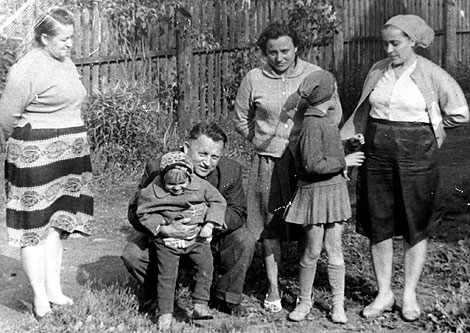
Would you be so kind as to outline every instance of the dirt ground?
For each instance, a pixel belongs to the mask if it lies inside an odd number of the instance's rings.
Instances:
[[[120,258],[121,251],[132,230],[126,219],[127,202],[136,185],[131,181],[96,190],[96,224],[93,231],[93,236],[86,238],[72,238],[64,242],[63,286],[66,294],[78,298],[88,280],[102,281],[105,285],[115,283],[126,284],[129,278]],[[14,323],[19,321],[34,320],[31,315],[31,307],[32,293],[22,269],[18,249],[7,246],[3,198],[2,192],[0,208],[1,212],[0,219],[0,332],[3,323]],[[313,310],[308,320],[302,323],[291,323],[286,320],[287,312],[283,310],[280,314],[256,316],[256,322],[261,331],[293,332],[316,331],[382,331],[417,332],[425,330],[423,325],[401,323],[397,326],[397,312],[384,319],[391,321],[389,327],[383,322],[377,327],[364,326],[364,322],[359,315],[362,305],[357,302],[347,302],[350,323],[340,328],[328,321],[322,308]],[[470,181],[470,139],[467,134],[469,126],[451,132],[442,152],[442,191],[448,195],[457,192],[463,195],[469,193],[461,193],[465,183]],[[422,297],[423,307],[432,307],[436,294],[441,292],[438,281],[429,280],[433,285],[424,285]],[[453,229],[447,231],[454,233],[456,238],[469,237],[468,219],[469,215],[456,216],[458,223],[453,224]],[[357,288],[374,288],[370,281],[365,282],[366,286],[359,285],[365,281],[348,281],[352,283],[358,283]],[[256,283],[247,289],[260,295]],[[247,279],[247,283],[253,283],[259,276],[250,275]],[[369,260],[367,255],[357,260]],[[353,287],[350,297],[354,297]],[[264,281],[257,281],[262,285]]]

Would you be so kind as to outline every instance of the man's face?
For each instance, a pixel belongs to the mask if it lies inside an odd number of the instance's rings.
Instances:
[[[214,141],[210,138],[205,135],[201,135],[198,139],[194,140],[189,140],[184,143],[184,151],[191,159],[193,163],[194,169],[195,174],[203,178],[207,177],[217,166],[223,151],[224,145],[224,141]]]

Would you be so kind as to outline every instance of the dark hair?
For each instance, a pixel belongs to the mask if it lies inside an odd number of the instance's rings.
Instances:
[[[189,132],[188,139],[197,140],[201,135],[205,135],[211,139],[215,142],[223,141],[224,145],[227,143],[227,136],[221,128],[221,127],[214,122],[210,123],[199,123],[195,124]]]
[[[41,40],[42,33],[52,37],[56,36],[58,33],[58,24],[67,25],[73,25],[74,21],[72,14],[68,10],[59,8],[51,10],[53,11],[45,14],[39,19],[34,28],[35,40],[40,46],[44,46]]]
[[[265,56],[266,54],[266,47],[268,40],[273,39],[277,39],[281,37],[286,36],[291,37],[293,42],[294,47],[298,47],[300,41],[297,32],[292,28],[289,25],[278,22],[275,22],[268,25],[262,32],[259,38],[258,37],[257,45]]]

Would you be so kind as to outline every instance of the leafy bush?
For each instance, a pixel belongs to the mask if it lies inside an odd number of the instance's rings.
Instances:
[[[296,1],[287,3],[286,8],[288,11],[288,24],[299,33],[300,40],[301,40],[299,52],[304,53],[308,52],[308,50],[317,45],[325,42],[332,38],[335,31],[339,26],[340,22],[333,7],[328,1],[296,0]]]
[[[13,40],[2,37],[0,37],[0,97],[5,85],[8,72],[11,66],[15,63],[17,54],[18,42]]]
[[[177,145],[176,136],[171,134],[172,115],[170,110],[164,110],[159,107],[169,98],[173,98],[172,85],[162,92],[158,93],[155,89],[146,89],[135,86],[119,86],[115,88],[92,95],[90,103],[84,108],[84,118],[87,128],[93,154],[93,164],[96,173],[100,175],[123,172],[127,173],[135,171],[148,160],[169,149],[174,149]]]

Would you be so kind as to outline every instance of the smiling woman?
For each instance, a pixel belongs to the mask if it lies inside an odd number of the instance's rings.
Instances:
[[[33,313],[39,319],[51,313],[51,304],[68,305],[74,302],[62,293],[60,278],[62,259],[62,240],[72,233],[88,235],[93,217],[93,199],[91,191],[92,172],[86,131],[81,115],[81,105],[86,96],[86,91],[81,82],[75,66],[70,59],[73,31],[73,16],[65,9],[54,9],[39,20],[34,28],[36,45],[11,68],[0,103],[0,144],[8,149],[5,164],[6,192],[6,218],[10,245],[20,247],[23,266],[34,292]]]

